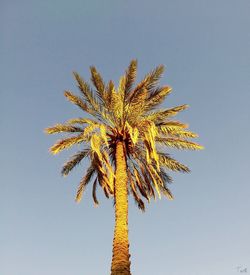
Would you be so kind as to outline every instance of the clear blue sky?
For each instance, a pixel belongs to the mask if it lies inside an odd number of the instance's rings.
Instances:
[[[117,81],[132,58],[137,58],[139,63],[139,79],[155,66],[162,63],[168,68],[160,84],[170,84],[174,90],[164,105],[171,106],[187,103],[191,108],[180,115],[179,119],[189,123],[192,130],[200,134],[199,142],[207,148],[200,152],[172,152],[177,159],[190,166],[192,173],[187,175],[173,174],[175,181],[171,188],[175,196],[175,201],[162,200],[148,205],[145,215],[139,212],[131,200],[130,204],[129,223],[133,275],[230,275],[237,274],[236,266],[248,267],[250,273],[250,183],[249,179],[250,133],[250,0],[157,0],[153,1],[143,0],[74,0],[70,1],[60,0],[0,0],[0,122],[1,126],[0,147],[1,190],[0,195],[0,275],[92,275],[109,274],[110,267],[114,219],[112,202],[99,193],[101,205],[94,209],[90,189],[85,194],[82,203],[78,205],[74,201],[75,191],[85,167],[81,166],[71,175],[66,178],[60,177],[60,167],[72,152],[65,152],[58,156],[49,156],[48,149],[58,137],[44,135],[43,128],[80,115],[80,111],[62,97],[65,89],[77,91],[72,75],[73,69],[89,79],[88,66],[95,64],[106,80],[113,79]]]

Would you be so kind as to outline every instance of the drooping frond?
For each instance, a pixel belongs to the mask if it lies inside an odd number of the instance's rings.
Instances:
[[[99,203],[97,199],[96,192],[98,178],[96,178],[93,184],[92,190],[92,194],[93,200],[95,204],[95,205],[99,205]]]
[[[90,150],[88,149],[84,149],[86,150],[80,151],[71,157],[63,166],[62,171],[61,170],[62,175],[67,176],[72,169],[81,162],[84,158],[90,154]]]
[[[174,198],[171,192],[168,187],[164,185],[165,186],[160,186],[160,188],[162,192],[169,200],[173,200]]]
[[[183,164],[182,164],[169,156],[168,154],[161,153],[157,153],[159,154],[160,164],[165,167],[169,169],[169,170],[183,172],[190,172],[189,168]]]
[[[80,202],[80,201],[82,197],[82,195],[86,186],[90,181],[92,177],[95,172],[95,169],[93,165],[91,164],[87,170],[86,174],[82,179],[80,182],[79,186],[78,187],[76,198],[75,197],[76,202]]]
[[[145,205],[143,201],[141,199],[137,191],[136,185],[135,183],[135,179],[134,181],[133,176],[129,170],[128,171],[128,177],[130,185],[130,188],[133,196],[140,210],[145,211]]]

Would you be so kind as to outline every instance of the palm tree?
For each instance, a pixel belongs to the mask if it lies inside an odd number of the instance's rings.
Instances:
[[[166,150],[167,146],[179,149],[203,149],[199,144],[187,140],[198,135],[186,129],[189,125],[170,119],[189,106],[183,105],[166,109],[156,109],[171,92],[171,88],[167,86],[159,87],[158,82],[164,70],[162,64],[151,71],[139,84],[134,85],[137,69],[137,60],[132,60],[124,75],[120,79],[117,89],[111,80],[106,85],[95,67],[90,67],[91,79],[95,90],[77,73],[73,72],[81,94],[78,96],[69,91],[65,91],[64,95],[71,102],[87,113],[87,117],[70,119],[64,124],[57,124],[52,127],[46,128],[46,133],[51,134],[64,132],[70,135],[56,142],[50,149],[51,154],[56,154],[77,144],[81,144],[81,150],[71,157],[64,165],[61,174],[66,175],[85,158],[89,158],[90,164],[84,176],[81,180],[76,195],[76,201],[79,202],[88,183],[92,182],[92,192],[94,203],[98,204],[96,190],[98,185],[102,188],[106,197],[114,199],[115,213],[115,224],[113,244],[113,252],[111,268],[111,275],[130,275],[130,261],[128,233],[128,194],[132,194],[138,207],[143,211],[145,210],[145,199],[149,202],[151,198],[155,198],[157,193],[160,199],[162,193],[172,201],[173,197],[167,185],[172,182],[172,178],[168,175],[168,171],[189,172],[189,168],[172,158]]]

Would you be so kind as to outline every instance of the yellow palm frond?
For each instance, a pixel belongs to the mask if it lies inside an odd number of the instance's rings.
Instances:
[[[72,137],[63,139],[58,141],[50,148],[50,152],[55,155],[56,154],[65,149],[67,149],[76,144],[82,143],[85,139],[82,134],[78,136]]]
[[[168,86],[165,86],[158,88],[150,93],[149,97],[148,97],[146,105],[146,109],[144,110],[151,110],[163,102],[166,97],[166,96],[170,94],[172,90],[172,88]]]
[[[155,123],[159,123],[165,121],[167,118],[172,117],[178,114],[179,112],[184,110],[188,108],[188,106],[186,103],[185,105],[181,105],[176,107],[164,110],[155,112],[152,112],[152,113],[145,116],[146,121],[147,120],[154,121]]]
[[[73,118],[75,119],[70,119],[65,123],[70,124],[89,124],[91,125],[99,123],[97,121],[85,118]]]
[[[101,137],[107,146],[109,145],[108,140],[107,134],[107,130],[105,126],[106,125],[101,124],[99,128],[100,128],[100,133]]]
[[[182,164],[169,156],[165,154],[158,154],[160,155],[159,160],[160,158],[160,165],[164,166],[173,171],[186,172],[190,172],[189,168],[183,164]]]
[[[117,125],[119,125],[121,124],[121,120],[123,116],[123,101],[121,95],[122,94],[117,93],[115,89],[113,88],[111,92],[111,102],[110,106],[112,114],[113,114],[114,120],[115,120]]]
[[[82,77],[76,72],[73,72],[73,74],[78,84],[78,87],[85,99],[93,108],[96,112],[99,112],[100,107],[98,102],[94,96],[93,92],[90,87],[88,83],[84,81]]]
[[[101,162],[102,162],[101,147],[101,139],[99,135],[95,134],[94,133],[91,137],[90,142],[91,148],[94,153],[95,151],[98,156]]]
[[[97,94],[102,102],[105,101],[105,84],[100,74],[93,65],[92,67],[91,65],[90,69],[91,73],[91,80],[96,89]]]
[[[195,133],[190,131],[184,130],[180,128],[176,128],[165,126],[159,126],[158,128],[160,133],[164,134],[163,135],[176,137],[183,138],[196,138],[199,136]]]
[[[157,137],[156,140],[157,143],[163,144],[169,147],[173,147],[179,149],[200,150],[205,148],[204,147],[196,143],[188,141],[184,139],[170,138]]]
[[[167,120],[163,122],[158,122],[154,124],[158,127],[166,127],[171,130],[185,129],[189,127],[189,125],[185,123],[182,123],[178,121],[171,120]]]
[[[126,99],[127,97],[127,96],[130,92],[133,84],[136,78],[137,68],[137,60],[132,60],[127,70],[126,69],[125,78],[125,89],[124,87],[125,94]]]
[[[64,132],[71,132],[69,133],[78,132],[83,132],[83,129],[79,127],[70,126],[70,125],[57,124],[51,127],[46,128],[45,131],[48,134],[52,134]]]
[[[78,96],[74,95],[73,93],[69,91],[65,91],[64,94],[67,99],[71,102],[79,107],[84,111],[92,115],[96,114],[95,113],[95,111],[87,104]]]

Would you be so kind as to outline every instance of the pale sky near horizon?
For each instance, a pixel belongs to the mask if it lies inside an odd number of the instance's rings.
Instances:
[[[43,128],[82,115],[78,108],[67,102],[62,93],[67,89],[78,92],[72,76],[72,71],[76,70],[88,80],[89,76],[88,66],[96,65],[106,80],[112,79],[117,83],[132,58],[138,58],[138,80],[160,63],[167,67],[160,84],[173,86],[173,91],[164,104],[169,107],[187,103],[191,107],[176,118],[190,124],[190,128],[201,136],[196,140],[205,146],[205,150],[196,152],[171,151],[172,155],[190,167],[191,174],[172,174],[174,182],[171,188],[175,196],[175,201],[159,200],[146,206],[146,211],[143,215],[130,199],[129,218],[131,269],[133,275],[235,275],[245,268],[250,274],[250,183],[249,179],[250,155],[249,141],[250,137],[250,0],[192,0],[188,1],[180,0],[105,0],[101,1],[29,0],[0,0],[0,124],[1,128],[0,143],[1,190],[0,195],[0,275],[94,275],[109,274],[111,259],[114,217],[112,202],[98,192],[100,207],[94,208],[89,187],[80,204],[74,202],[75,192],[86,165],[79,166],[67,179],[60,176],[61,166],[76,149],[56,156],[49,155],[48,149],[60,136],[45,136]]]

